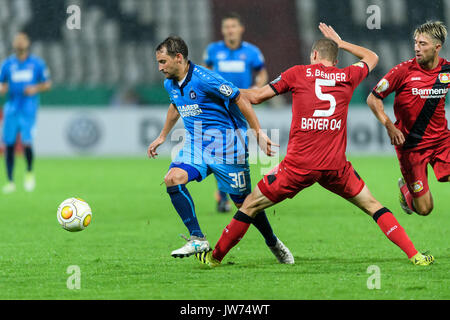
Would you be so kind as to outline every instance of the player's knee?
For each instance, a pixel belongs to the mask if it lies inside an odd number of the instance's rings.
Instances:
[[[255,217],[257,213],[261,211],[263,207],[262,207],[260,202],[256,199],[252,198],[254,197],[248,196],[242,205],[240,209],[240,210],[244,212],[248,215],[252,217]]]
[[[169,174],[164,177],[164,182],[166,186],[172,186],[173,184],[172,178]]]
[[[164,181],[165,185],[168,187],[186,183],[184,175],[183,175],[179,173],[169,173],[165,176]]]
[[[426,216],[430,214],[431,213],[433,209],[433,205],[432,204],[428,204],[426,205],[420,205],[415,207],[417,213],[422,216]]]
[[[256,215],[260,210],[254,206],[250,206],[240,211],[245,210],[245,211],[249,216],[254,218]]]

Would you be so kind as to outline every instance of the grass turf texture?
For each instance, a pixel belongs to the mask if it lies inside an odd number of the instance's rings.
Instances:
[[[448,208],[450,208],[449,185],[436,182],[431,169],[429,179],[435,202],[435,211],[429,217],[407,216],[399,208],[397,181],[399,174],[397,160],[392,157],[352,157],[350,159],[373,193],[383,204],[392,210],[419,250],[431,250],[437,262],[429,268],[412,266],[404,253],[386,238],[372,219],[347,202],[316,185],[303,191],[296,197],[267,210],[267,214],[277,234],[292,251],[296,260],[296,265],[279,265],[255,228],[250,228],[246,236],[226,257],[221,267],[213,269],[200,265],[195,258],[173,259],[169,253],[185,243],[178,235],[187,232],[173,208],[161,182],[169,164],[169,159],[36,159],[37,189],[32,193],[24,192],[22,186],[24,164],[21,158],[17,159],[16,170],[17,193],[0,196],[0,299],[294,299],[450,299],[450,252],[448,238],[450,227]],[[214,200],[215,180],[211,177],[201,183],[194,182],[188,186],[195,203],[201,226],[213,246],[233,214],[216,214]],[[85,231],[71,234],[60,227],[56,219],[56,210],[60,202],[72,196],[80,197],[88,201],[93,211],[93,222]],[[81,290],[69,290],[66,284],[69,277],[67,267],[77,264],[81,271]],[[366,283],[370,275],[367,270],[370,265],[379,266],[381,273],[381,289],[369,290]],[[252,170],[253,186],[261,178],[260,171],[253,165]]]

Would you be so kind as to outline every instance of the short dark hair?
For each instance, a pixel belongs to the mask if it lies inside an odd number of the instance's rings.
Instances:
[[[339,48],[336,42],[330,39],[324,38],[323,38],[314,42],[311,52],[316,51],[318,52],[320,57],[327,60],[331,62],[335,62],[337,59]]]
[[[25,35],[26,37],[30,38],[30,35],[28,34],[29,33],[23,30],[19,30],[16,34],[16,35],[21,34]]]
[[[234,12],[229,12],[227,13],[223,16],[221,20],[222,22],[227,19],[234,19],[238,20],[238,21],[242,26],[243,22],[242,24],[242,19],[240,15],[238,13]]]
[[[157,46],[156,51],[160,51],[164,48],[166,48],[168,56],[175,57],[179,52],[186,60],[188,57],[188,48],[185,42],[181,37],[175,36],[170,36],[167,38]]]

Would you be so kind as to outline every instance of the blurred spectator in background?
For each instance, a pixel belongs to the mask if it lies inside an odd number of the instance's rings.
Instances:
[[[130,87],[125,87],[118,90],[117,91],[114,95],[111,100],[111,106],[116,107],[134,107],[141,106],[143,105],[143,101],[141,99],[139,95],[134,88]]]
[[[39,93],[49,90],[51,86],[49,71],[44,61],[36,56],[30,54],[30,40],[27,34],[20,32],[14,37],[13,44],[14,54],[7,58],[3,63],[0,70],[0,94],[8,94],[4,108],[3,139],[6,146],[6,165],[8,182],[3,188],[3,193],[9,193],[14,192],[16,188],[13,180],[14,154],[17,136],[20,132],[21,141],[24,148],[24,153],[27,165],[27,171],[24,182],[24,187],[26,191],[33,191],[35,187],[35,178],[33,172],[33,151],[32,146],[35,129],[36,116],[39,105]]]
[[[235,13],[229,13],[222,18],[222,24],[221,29],[224,40],[212,43],[207,48],[204,55],[204,62],[206,66],[216,72],[239,88],[247,89],[253,87],[261,87],[268,83],[268,74],[265,67],[264,57],[259,48],[252,44],[242,40],[243,34],[245,30],[239,15]]]
[[[225,79],[233,83],[236,87],[245,89],[266,86],[268,79],[268,74],[265,65],[264,57],[259,48],[252,44],[242,40],[245,29],[240,17],[237,13],[231,12],[222,17],[221,24],[221,28],[223,40],[211,43],[206,49],[204,55],[204,64],[209,68],[221,75]],[[227,194],[221,191],[217,191],[216,195],[217,205],[218,212],[229,212],[231,208]]]

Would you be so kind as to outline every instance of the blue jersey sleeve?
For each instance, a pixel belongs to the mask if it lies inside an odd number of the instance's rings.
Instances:
[[[207,80],[204,78],[199,81],[201,89],[208,94],[225,101],[231,101],[235,99],[240,93],[239,89],[234,85],[217,74],[210,74]]]
[[[212,67],[214,63],[212,59],[213,53],[213,44],[209,44],[205,50],[203,57],[203,61],[206,66],[211,67]]]
[[[37,64],[37,78],[36,78],[38,83],[46,82],[50,80],[50,73],[48,68],[46,64],[43,60],[39,60]]]
[[[5,83],[8,82],[9,76],[9,69],[8,65],[9,65],[8,61],[6,61],[2,64],[0,72],[0,81],[1,83]]]
[[[263,55],[259,48],[255,47],[254,50],[253,54],[253,58],[251,62],[252,68],[253,70],[258,71],[264,68],[265,64],[264,56]]]

